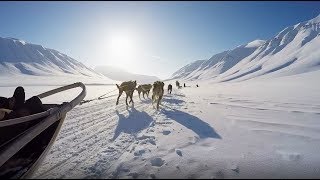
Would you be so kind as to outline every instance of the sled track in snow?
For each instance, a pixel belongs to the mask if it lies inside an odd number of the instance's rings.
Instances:
[[[110,140],[114,133],[114,130],[117,125],[117,114],[114,112],[116,108],[121,114],[127,111],[126,105],[120,101],[118,106],[115,105],[115,99],[108,99],[90,106],[94,102],[86,104],[85,107],[74,108],[67,117],[64,126],[58,136],[56,141],[44,162],[42,167],[35,176],[37,178],[57,178],[80,177],[78,178],[89,177],[101,177],[101,172],[98,172],[102,166],[105,172],[119,156],[120,157],[133,142],[133,135],[123,135],[118,137],[115,141],[111,142]],[[134,107],[138,110],[148,110],[148,112],[153,110],[151,105],[135,100],[136,102]],[[118,143],[119,138],[121,142]],[[131,108],[130,104],[128,108]],[[105,157],[99,157],[103,155]]]

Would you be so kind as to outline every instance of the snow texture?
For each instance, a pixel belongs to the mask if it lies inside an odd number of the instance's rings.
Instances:
[[[264,41],[256,41],[216,55],[207,61],[201,60],[184,68],[174,75],[181,78],[181,83],[186,82],[187,87],[178,88],[174,86],[172,94],[168,94],[166,88],[159,110],[154,109],[150,98],[140,99],[135,90],[133,98],[134,104],[125,105],[123,95],[120,99],[120,103],[116,106],[117,92],[116,86],[112,84],[94,84],[103,81],[98,78],[82,79],[88,81],[86,99],[95,98],[109,91],[108,97],[76,106],[69,112],[53,145],[32,178],[49,178],[60,179],[77,178],[81,179],[132,178],[220,178],[237,179],[256,178],[279,178],[283,179],[300,178],[320,178],[320,123],[320,86],[319,81],[320,73],[318,69],[319,61],[319,35],[315,36],[314,32],[319,32],[319,16],[312,20],[289,27],[279,33],[275,39]],[[0,77],[0,88],[1,96],[11,96],[16,86],[25,83],[26,98],[60,86],[62,81],[60,75],[49,79],[40,76],[41,81],[34,81],[34,76],[20,74],[19,78],[11,77]],[[42,100],[46,103],[59,103],[72,100],[81,90],[74,89]],[[165,85],[174,84],[175,79],[165,81]],[[22,41],[10,39],[13,42],[23,46]],[[197,81],[185,81],[196,77]],[[221,83],[212,83],[214,79]],[[20,80],[25,76],[27,80]],[[76,79],[67,79],[71,82]],[[211,78],[213,74],[217,78]]]

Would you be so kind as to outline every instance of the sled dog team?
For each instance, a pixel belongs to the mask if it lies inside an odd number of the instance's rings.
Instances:
[[[154,85],[149,84],[145,84],[139,85],[136,89],[137,83],[136,81],[124,81],[126,82],[122,82],[120,85],[116,84],[117,87],[119,91],[119,94],[116,103],[116,105],[118,105],[120,96],[121,96],[124,91],[126,94],[126,105],[128,105],[128,96],[130,99],[129,103],[134,103],[132,97],[135,90],[137,90],[139,95],[139,98],[141,98],[140,95],[142,91],[143,97],[144,99],[146,94],[147,97],[149,97],[149,93],[152,88],[152,104],[156,103],[157,105],[156,104],[157,109],[159,109],[159,105],[164,93],[164,83],[160,81],[157,81],[152,84]],[[168,93],[170,93],[171,95],[172,90],[172,86],[170,83],[168,86]]]

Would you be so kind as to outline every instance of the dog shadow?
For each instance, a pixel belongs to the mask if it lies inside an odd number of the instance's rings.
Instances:
[[[149,98],[145,97],[147,98],[142,98],[139,100],[143,103],[147,103],[148,104],[152,102],[152,100],[149,96]]]
[[[162,101],[170,104],[174,104],[178,105],[184,103],[185,101],[177,99],[168,98],[164,97],[162,100]]]
[[[177,122],[196,133],[201,139],[204,138],[213,138],[222,139],[220,135],[207,123],[203,121],[197,117],[185,112],[174,109],[172,109],[168,110],[164,108],[160,110],[166,117],[171,119]]]
[[[127,109],[129,113],[129,115],[130,116],[126,117],[122,114],[119,113],[117,109],[116,112],[117,116],[118,114],[119,119],[118,124],[115,130],[114,137],[113,135],[112,141],[114,141],[121,133],[125,133],[135,135],[139,132],[146,128],[150,126],[150,124],[154,121],[152,117],[145,112],[143,111],[137,111],[133,106],[131,109]]]

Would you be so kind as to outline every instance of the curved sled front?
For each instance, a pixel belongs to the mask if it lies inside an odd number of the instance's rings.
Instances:
[[[81,87],[82,91],[77,97],[70,102],[66,102],[60,105],[54,104],[44,104],[47,111],[24,117],[4,121],[0,121],[0,177],[9,178],[27,178],[31,176],[45,156],[55,140],[57,136],[68,111],[69,111],[81,102],[84,98],[86,94],[86,89],[84,84],[80,82],[58,88],[38,95],[39,98],[43,98],[72,88]]]

